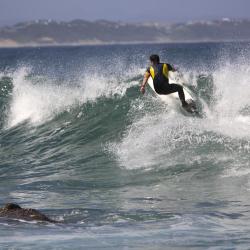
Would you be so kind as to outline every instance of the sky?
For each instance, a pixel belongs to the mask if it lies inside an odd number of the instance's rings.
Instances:
[[[0,0],[0,25],[10,25],[22,21],[28,21],[38,19],[51,19],[61,21],[67,21],[75,19],[96,20],[104,19],[113,21],[136,22],[155,21],[164,23],[171,22],[177,22],[203,20],[220,19],[224,17],[233,18],[250,18],[250,0]]]

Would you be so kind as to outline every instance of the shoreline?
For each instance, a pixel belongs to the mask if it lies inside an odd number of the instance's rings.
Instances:
[[[233,40],[196,40],[176,41],[171,41],[167,40],[159,41],[136,41],[126,42],[128,41],[120,42],[112,42],[114,41],[108,42],[101,42],[71,43],[65,43],[45,44],[33,43],[25,44],[13,43],[15,42],[7,43],[1,43],[1,40],[0,43],[0,49],[23,48],[36,48],[57,47],[65,47],[96,46],[100,46],[121,45],[129,45],[158,44],[183,44],[210,43],[239,43],[246,42],[244,43],[250,42],[250,39],[244,40],[235,40],[231,39]]]

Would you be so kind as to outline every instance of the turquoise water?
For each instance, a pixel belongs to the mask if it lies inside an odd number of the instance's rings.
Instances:
[[[10,202],[38,209],[52,218],[63,222],[58,224],[21,221],[0,218],[0,249],[197,249],[249,249],[250,241],[249,221],[250,217],[250,129],[250,43],[219,43],[213,44],[142,45],[97,46],[75,47],[0,49],[0,193],[0,205]],[[186,116],[176,107],[165,106],[148,88],[144,96],[140,95],[139,88],[150,53],[159,53],[163,61],[167,61],[177,66],[183,74],[184,81],[198,98],[202,112],[202,118]]]

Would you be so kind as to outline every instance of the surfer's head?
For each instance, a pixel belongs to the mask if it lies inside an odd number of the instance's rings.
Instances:
[[[152,54],[149,59],[151,60],[149,61],[153,64],[157,64],[160,63],[160,59],[159,55],[155,54]]]

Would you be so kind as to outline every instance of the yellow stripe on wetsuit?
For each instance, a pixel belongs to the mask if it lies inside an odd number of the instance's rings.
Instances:
[[[169,72],[167,64],[163,64],[162,73],[168,80],[169,74]],[[150,69],[150,73],[153,80],[155,77],[155,71],[153,67],[151,65]]]

